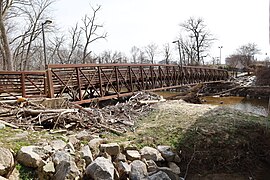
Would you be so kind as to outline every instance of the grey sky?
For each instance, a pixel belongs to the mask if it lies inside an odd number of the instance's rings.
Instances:
[[[218,39],[213,45],[210,54],[213,57],[219,57],[219,51],[218,46],[222,45],[222,60],[224,63],[224,58],[232,53],[240,46],[249,42],[256,43],[262,52],[261,58],[265,58],[265,53],[270,53],[269,44],[269,4],[268,0],[90,0],[59,0],[55,6],[56,23],[65,29],[73,25],[78,21],[87,13],[91,13],[90,4],[93,6],[101,4],[102,8],[98,15],[98,21],[104,24],[105,29],[109,35],[106,42],[104,39],[92,45],[92,49],[97,53],[107,50],[116,50],[125,52],[128,56],[132,46],[143,47],[153,42],[159,45],[160,49],[164,43],[170,43],[175,40],[180,33],[180,28],[179,24],[191,17],[200,17],[204,19],[207,26],[211,33]],[[177,58],[177,51],[173,49],[175,54],[175,58]],[[171,44],[172,49],[175,46]]]

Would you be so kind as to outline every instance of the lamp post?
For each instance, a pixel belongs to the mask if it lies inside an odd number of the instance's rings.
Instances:
[[[171,42],[173,43],[177,43],[179,52],[180,64],[181,74],[182,72],[182,61],[181,52],[180,41],[178,40]]]
[[[221,48],[222,50],[223,46],[218,46],[218,47],[220,50],[220,51],[219,64],[221,64]]]
[[[43,48],[44,58],[45,70],[47,67],[47,63],[46,50],[45,35],[44,29],[44,25],[49,24],[53,23],[52,22],[51,20],[47,20],[40,25],[42,25],[42,29],[43,43]]]

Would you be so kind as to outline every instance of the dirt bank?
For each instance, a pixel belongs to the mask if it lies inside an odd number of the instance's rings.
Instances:
[[[196,177],[192,176],[201,177],[208,174],[205,179],[211,179],[211,174],[217,175],[223,173],[222,177],[239,177],[233,179],[250,178],[263,179],[270,177],[267,173],[270,161],[269,149],[270,151],[270,136],[268,126],[269,120],[264,117],[245,113],[225,107],[221,107],[213,105],[208,105],[192,104],[186,103],[181,100],[174,100],[156,104],[154,107],[155,110],[146,117],[142,118],[137,124],[136,133],[130,133],[125,136],[126,140],[132,140],[134,144],[155,146],[158,144],[165,144],[174,146],[180,154],[182,160],[181,165],[182,175],[192,179]]]

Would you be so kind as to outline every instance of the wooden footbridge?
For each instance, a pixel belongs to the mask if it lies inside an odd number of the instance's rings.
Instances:
[[[170,65],[150,64],[69,64],[63,65],[58,64],[56,65],[48,65],[47,71],[22,71],[16,72],[4,71],[0,71],[0,100],[3,99],[23,97],[28,98],[46,97],[50,98],[65,97],[79,104],[87,103],[96,100],[102,100],[120,97],[130,95],[137,91],[153,91],[177,88],[182,86],[206,82],[211,82],[225,80],[228,78],[228,72],[225,70],[203,67]]]

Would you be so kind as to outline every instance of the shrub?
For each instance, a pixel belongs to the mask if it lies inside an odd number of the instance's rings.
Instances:
[[[265,85],[270,85],[270,67],[261,67],[257,69],[256,72],[256,82],[255,84],[260,86]]]

